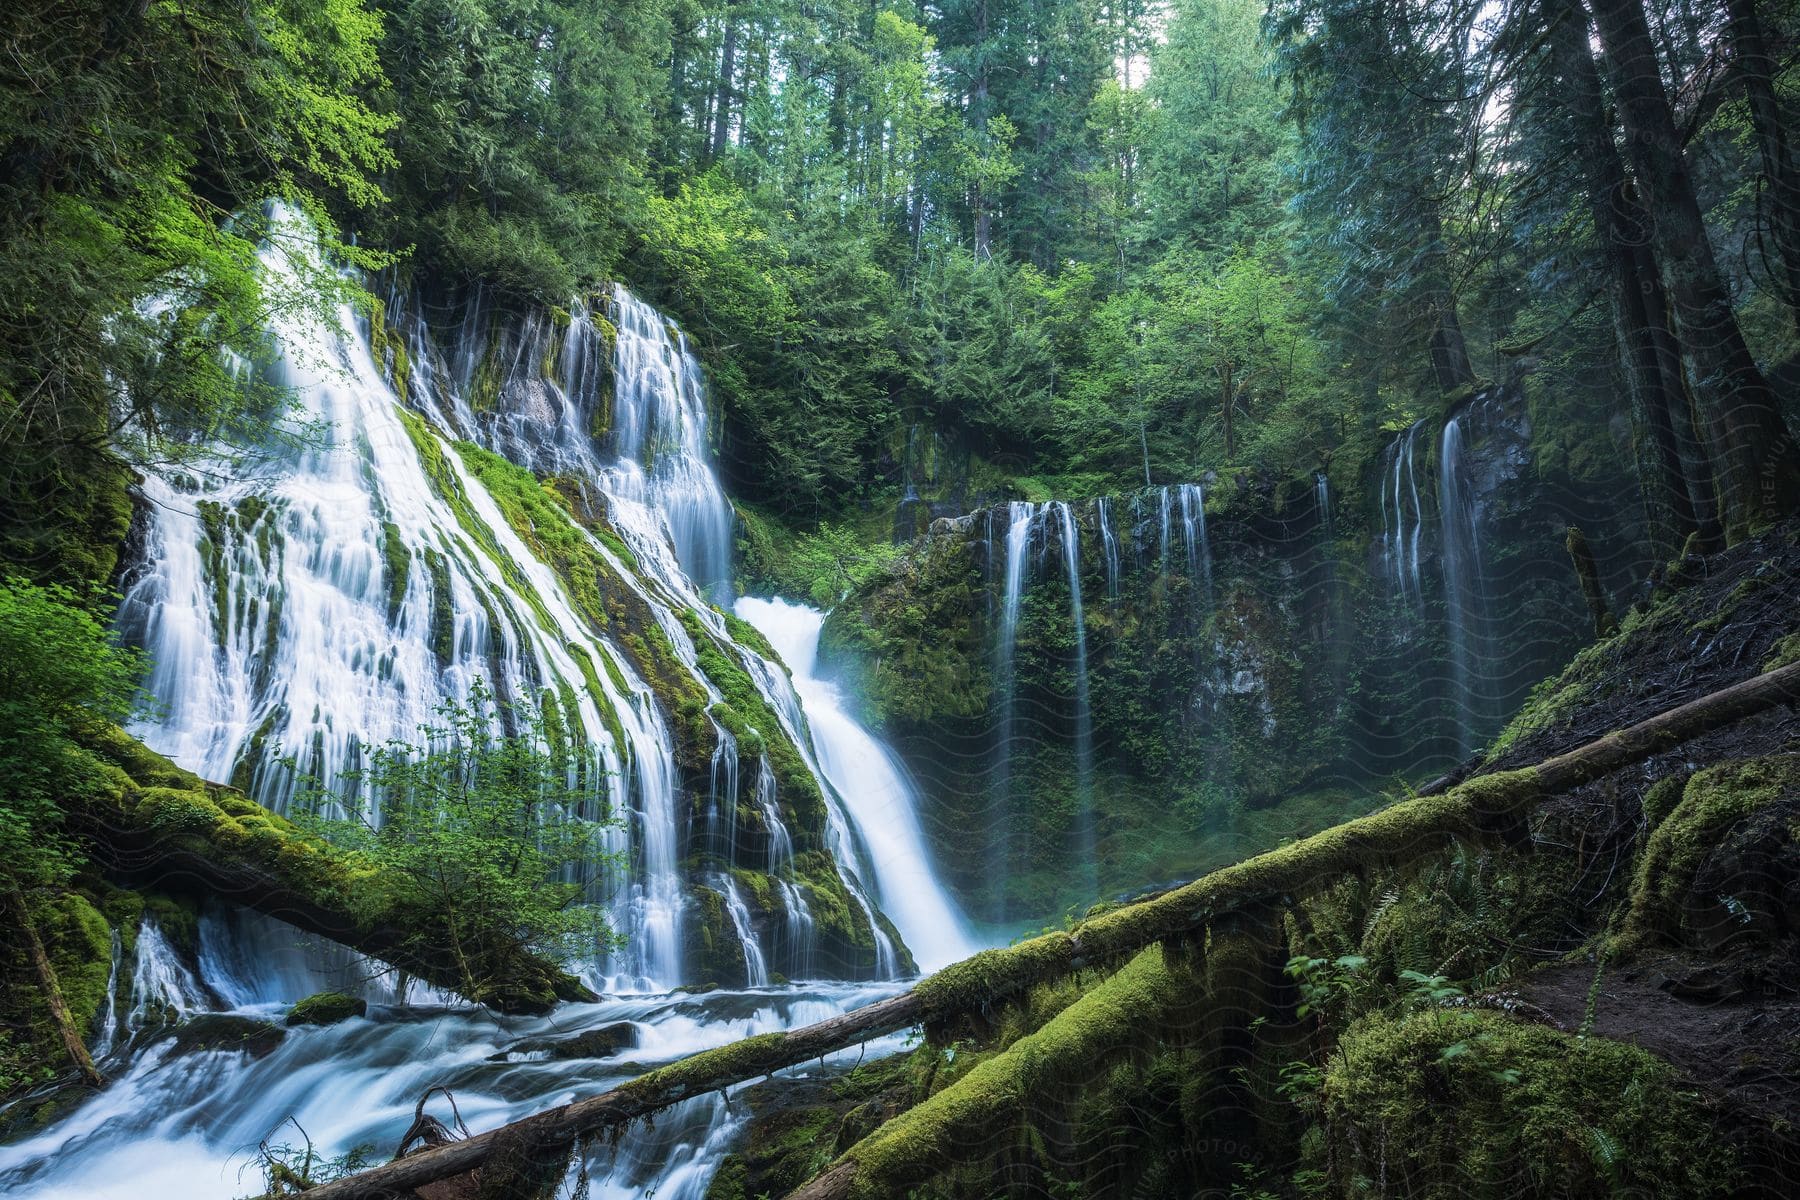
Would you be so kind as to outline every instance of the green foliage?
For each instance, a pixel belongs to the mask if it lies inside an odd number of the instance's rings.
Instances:
[[[402,938],[422,939],[414,952],[450,954],[464,994],[479,1000],[504,982],[491,974],[519,945],[555,959],[608,946],[613,935],[578,884],[564,881],[576,870],[608,861],[599,835],[612,818],[595,819],[588,791],[574,784],[570,767],[551,752],[543,712],[530,706],[497,704],[484,684],[476,683],[466,704],[448,700],[438,709],[438,722],[421,728],[418,744],[396,741],[367,750],[365,766],[351,777],[345,791],[309,794],[305,826],[363,857],[380,874],[347,897],[355,910],[373,919],[399,908],[432,912],[435,925],[401,932]]]
[[[645,203],[642,159],[669,34],[663,0],[630,0],[598,10],[561,0],[384,0],[381,62],[392,88],[383,96],[398,121],[391,144],[399,165],[390,185],[395,203],[371,216],[370,231],[386,245],[416,245],[415,262],[435,286],[481,281],[514,299],[531,298],[559,304],[612,269],[630,219]]]
[[[138,703],[139,656],[120,647],[83,599],[63,585],[38,586],[13,577],[0,578],[0,778],[0,882],[10,889],[29,891],[65,883],[77,863],[63,827],[65,797],[93,787],[93,766],[77,749],[76,736],[95,724],[125,718]]]
[[[371,267],[383,259],[336,240],[330,212],[380,202],[376,177],[395,163],[383,139],[394,123],[373,105],[381,21],[359,0],[150,3],[122,9],[86,2],[26,13],[9,23],[8,83],[0,104],[0,298],[0,419],[8,430],[0,456],[0,509],[8,557],[44,574],[104,580],[112,552],[74,570],[54,558],[100,516],[116,538],[119,499],[94,497],[88,479],[115,473],[103,455],[109,445],[158,461],[260,442],[286,413],[279,396],[254,372],[239,372],[230,361],[260,358],[271,313],[300,306],[328,315],[349,286],[271,228],[262,202],[282,196],[307,209],[342,259]],[[270,235],[291,269],[274,279],[257,269],[257,245]]]

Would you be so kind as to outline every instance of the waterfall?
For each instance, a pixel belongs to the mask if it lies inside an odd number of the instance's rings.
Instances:
[[[1077,795],[1076,848],[1082,864],[1093,867],[1092,783],[1093,775],[1092,717],[1089,695],[1086,623],[1080,579],[1079,533],[1072,505],[1065,500],[1041,503],[1013,502],[1007,508],[1003,584],[996,644],[996,733],[995,797],[1003,806],[1010,801],[1011,771],[1018,686],[1016,655],[1019,620],[1025,588],[1045,571],[1051,551],[1050,526],[1054,526],[1062,557],[1063,576],[1067,582],[1074,647],[1071,668],[1073,682],[1069,716],[1073,728]],[[1108,560],[1109,594],[1116,594],[1118,549],[1106,520],[1104,506],[1098,508]]]
[[[714,876],[714,885],[724,898],[725,907],[744,953],[747,985],[751,987],[768,986],[769,976],[765,955],[751,926],[749,913],[739,891],[735,878],[728,873]]]
[[[1204,504],[1204,490],[1200,484],[1179,484],[1176,488],[1183,529],[1183,542],[1188,575],[1198,588],[1198,593],[1206,611],[1211,612],[1213,605],[1213,586],[1211,550],[1207,532]],[[1168,511],[1167,490],[1165,489],[1164,512]],[[1164,516],[1165,538],[1168,531],[1168,517]]]
[[[122,938],[118,928],[111,929],[110,961],[104,1003],[96,1019],[100,1032],[91,1049],[93,1058],[99,1060],[112,1051],[119,1043],[124,1024],[118,1001],[121,968],[124,957]]]
[[[132,1004],[123,1021],[123,1030],[129,1034],[154,1025],[172,1024],[194,1013],[209,1011],[216,1006],[212,995],[169,945],[156,918],[147,915],[142,921],[137,934],[134,969],[131,987]]]
[[[1325,471],[1321,470],[1314,473],[1315,495],[1315,507],[1322,535],[1328,542],[1333,536],[1333,520],[1329,480]]]
[[[683,981],[682,931],[688,915],[674,739],[655,695],[617,645],[595,631],[564,581],[525,541],[451,438],[468,439],[538,473],[570,480],[620,534],[622,550],[569,523],[645,607],[693,676],[718,701],[681,614],[688,613],[748,670],[796,743],[805,741],[799,707],[780,668],[735,643],[704,595],[728,590],[731,513],[710,463],[699,366],[679,332],[620,287],[609,305],[617,324],[578,302],[562,325],[543,314],[484,336],[475,320],[451,356],[439,354],[421,320],[397,318],[411,348],[409,402],[434,418],[423,421],[400,407],[353,312],[340,310],[335,328],[306,313],[276,323],[277,377],[292,389],[313,438],[247,469],[205,477],[154,471],[144,482],[151,513],[146,556],[130,579],[119,622],[157,664],[149,684],[162,714],[134,730],[150,745],[207,777],[234,780],[271,808],[286,811],[305,777],[346,792],[369,747],[413,738],[444,701],[465,702],[479,677],[504,701],[550,699],[580,748],[571,774],[588,787],[587,813],[617,812],[626,819],[605,841],[629,867],[618,879],[589,868],[579,882],[606,904],[625,945],[596,958],[591,979],[606,991],[663,989]],[[723,839],[738,772],[735,746],[714,753],[714,833]],[[832,804],[829,847],[843,860],[856,836]],[[840,864],[842,880],[873,925],[877,918],[854,873]],[[263,265],[273,279],[292,279],[284,254],[270,250]],[[879,933],[880,971],[894,974],[899,955]],[[771,796],[764,812],[776,841],[788,839]],[[593,435],[604,412],[612,418],[604,446]],[[498,393],[477,403],[480,386]]]
[[[1165,486],[1158,491],[1160,573],[1166,579],[1169,572],[1172,525],[1172,515],[1170,489]]]
[[[1394,592],[1404,604],[1417,608],[1422,605],[1422,590],[1420,578],[1420,541],[1424,522],[1416,478],[1415,449],[1418,434],[1426,422],[1422,420],[1413,424],[1384,450],[1380,497],[1383,531],[1383,557]]]
[[[1118,539],[1112,527],[1111,516],[1111,500],[1103,495],[1095,500],[1096,522],[1101,539],[1106,575],[1106,593],[1108,600],[1115,601],[1119,598],[1120,590],[1121,558]]]
[[[891,754],[849,715],[837,687],[817,676],[817,647],[825,613],[790,601],[745,598],[737,600],[735,612],[762,632],[792,672],[793,684],[803,706],[812,749],[827,782],[843,801],[859,832],[881,907],[897,928],[922,970],[930,971],[966,957],[979,948],[967,931],[966,920],[936,880],[919,824],[916,796]]]
[[[1030,503],[1012,502],[1007,505],[1003,555],[1004,573],[995,652],[995,675],[998,712],[994,723],[995,753],[992,791],[1000,826],[999,843],[994,849],[998,873],[1003,876],[1010,857],[1011,830],[1006,808],[1010,803],[1015,710],[1017,701],[1016,646],[1019,619],[1027,571],[1034,508]]]
[[[1059,516],[1062,547],[1070,595],[1071,617],[1074,633],[1074,709],[1077,805],[1076,826],[1076,862],[1080,864],[1088,894],[1096,895],[1098,891],[1093,800],[1093,753],[1085,620],[1082,601],[1078,535],[1070,503],[1054,501],[1051,507]]]
[[[554,704],[573,745],[569,767],[585,814],[624,817],[606,837],[622,868],[584,867],[578,878],[624,941],[575,964],[607,1001],[504,1023],[414,985],[411,1007],[378,977],[381,965],[235,909],[203,914],[194,958],[178,955],[152,919],[139,931],[135,958],[119,949],[101,1033],[114,1086],[41,1135],[0,1150],[0,1191],[65,1196],[227,1196],[245,1191],[226,1159],[294,1116],[328,1155],[362,1143],[391,1146],[427,1085],[453,1085],[470,1125],[484,1129],[707,1047],[828,1017],[894,993],[896,983],[766,985],[777,971],[806,979],[820,959],[820,927],[793,875],[796,854],[768,757],[721,735],[707,760],[679,769],[663,703],[622,646],[625,634],[666,638],[674,661],[715,704],[722,698],[698,662],[715,650],[742,668],[794,746],[826,798],[822,839],[850,899],[874,929],[875,974],[896,979],[903,957],[870,896],[877,890],[933,965],[974,949],[926,862],[911,793],[884,750],[813,690],[810,642],[794,675],[737,639],[709,600],[729,598],[732,515],[711,462],[701,371],[681,332],[621,287],[602,302],[503,320],[478,292],[442,347],[414,304],[400,303],[372,330],[346,306],[330,322],[299,305],[274,321],[272,376],[293,391],[297,435],[211,472],[148,471],[144,549],[126,577],[119,627],[151,653],[157,714],[133,731],[186,768],[237,784],[275,810],[289,808],[310,776],[377,821],[380,810],[352,785],[370,747],[415,737],[443,701],[466,702],[479,678],[502,700]],[[670,1110],[646,1136],[593,1156],[594,1195],[700,1198],[743,1118],[712,1095]],[[131,1038],[135,1029],[218,1009],[267,1020],[306,994],[328,988],[362,991],[373,1019],[289,1031],[266,1057]],[[716,890],[755,991],[679,995],[695,886]],[[483,473],[484,449],[555,481],[596,524],[515,529],[502,490]],[[611,1021],[630,1021],[642,1040],[626,1062],[496,1061],[513,1038]],[[610,610],[594,620],[590,585],[540,556],[539,534],[576,539],[617,577],[603,580],[640,630]],[[769,925],[754,924],[733,868],[769,871],[782,914]],[[753,805],[768,838],[754,850],[736,845],[737,808]],[[295,282],[285,250],[267,250],[262,265],[276,286]],[[727,869],[690,859],[696,848],[714,852]],[[390,386],[387,356],[410,364]],[[281,245],[307,241],[297,223]]]
[[[1481,561],[1475,497],[1464,479],[1463,440],[1460,419],[1453,416],[1446,421],[1442,431],[1438,465],[1440,536],[1445,594],[1446,626],[1459,754],[1473,753],[1483,714],[1476,661],[1485,640],[1485,590]]]

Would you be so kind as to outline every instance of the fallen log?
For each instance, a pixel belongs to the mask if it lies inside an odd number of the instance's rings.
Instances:
[[[430,951],[436,914],[418,912],[416,905],[372,916],[353,902],[358,892],[382,886],[377,867],[318,840],[232,789],[204,781],[142,746],[122,731],[111,726],[84,731],[83,742],[93,757],[97,782],[88,795],[69,798],[70,829],[82,838],[94,860],[116,880],[198,891],[258,911],[392,965],[428,982],[506,1012],[545,1012],[559,1000],[592,1000],[598,998],[558,964],[519,945],[481,964],[481,987],[472,989],[453,954]]]
[[[1432,854],[1453,838],[1483,839],[1512,833],[1533,804],[1755,713],[1800,699],[1800,662],[1722,689],[1531,767],[1467,780],[1439,795],[1417,797],[1223,869],[1171,892],[1005,949],[984,951],[922,980],[913,990],[849,1014],[794,1031],[762,1035],[683,1059],[598,1096],[578,1100],[448,1145],[431,1148],[307,1192],[318,1200],[394,1200],[425,1184],[476,1170],[508,1139],[539,1145],[567,1144],[695,1096],[723,1089],[910,1026],[939,1024],[982,1010],[1034,986],[1086,967],[1118,964],[1157,942],[1178,942],[1219,915],[1262,902],[1303,894],[1358,870],[1397,865]],[[854,1150],[795,1196],[813,1199],[879,1192],[879,1183],[859,1179]]]

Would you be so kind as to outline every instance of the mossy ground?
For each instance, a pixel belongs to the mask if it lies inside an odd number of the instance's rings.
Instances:
[[[1546,1195],[1599,1198],[1626,1194],[1698,1197],[1735,1195],[1741,1182],[1735,1154],[1715,1136],[1714,1113],[1666,1062],[1632,1045],[1560,1032],[1492,1011],[1431,1011],[1364,1019],[1347,1030],[1325,1074],[1322,1093],[1324,1137],[1313,1144],[1312,1170],[1329,1170],[1349,1193],[1380,1185],[1423,1200]]]

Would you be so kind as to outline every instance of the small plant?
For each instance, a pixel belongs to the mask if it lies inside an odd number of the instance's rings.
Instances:
[[[598,820],[582,815],[596,804],[591,786],[582,786],[539,711],[523,704],[501,706],[483,681],[475,681],[467,704],[447,701],[436,710],[441,723],[420,727],[420,745],[394,740],[369,752],[366,768],[349,776],[347,788],[334,792],[314,787],[303,799],[306,823],[330,840],[361,852],[381,868],[386,887],[404,893],[398,897],[357,893],[350,898],[377,913],[394,911],[394,900],[435,918],[417,925],[421,953],[448,952],[456,965],[464,994],[475,999],[503,980],[506,965],[519,945],[559,959],[612,946],[616,936],[577,878],[585,867],[612,865],[615,856],[601,845],[601,834],[616,818]]]
[[[1300,1018],[1315,1014],[1327,1025],[1338,1025],[1345,1017],[1371,981],[1364,971],[1370,961],[1365,955],[1347,954],[1330,959],[1303,955],[1290,958],[1285,968],[1287,974],[1295,979],[1302,1001],[1296,1011]]]

